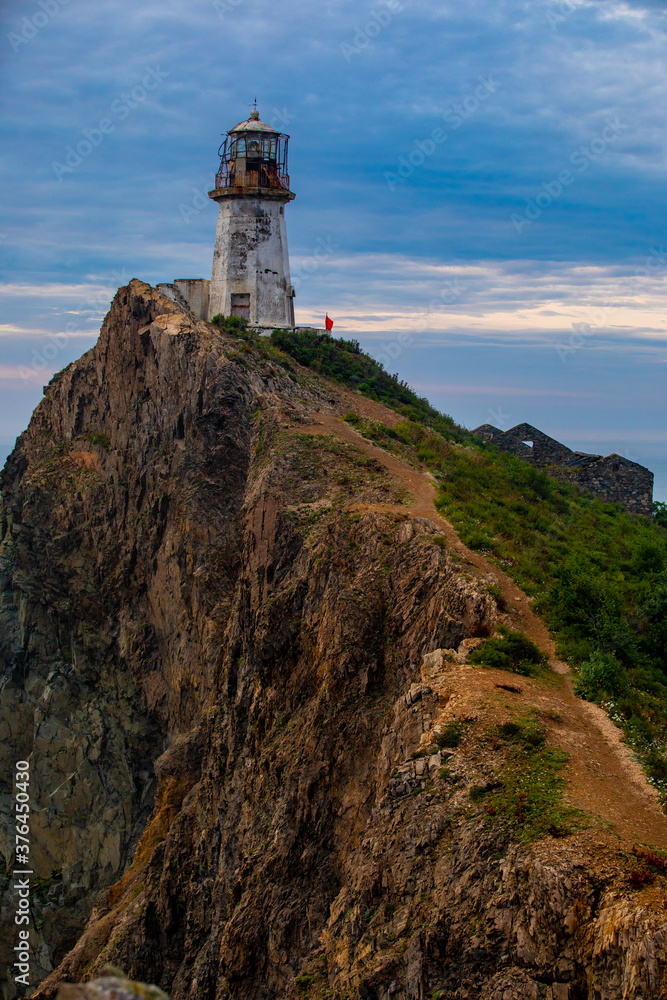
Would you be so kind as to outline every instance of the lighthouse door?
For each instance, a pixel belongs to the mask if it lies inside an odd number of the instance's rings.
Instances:
[[[237,316],[250,320],[250,293],[231,293],[231,316]]]

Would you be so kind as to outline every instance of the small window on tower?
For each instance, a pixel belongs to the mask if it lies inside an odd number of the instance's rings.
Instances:
[[[240,317],[250,320],[250,293],[232,293],[231,298],[231,315]]]

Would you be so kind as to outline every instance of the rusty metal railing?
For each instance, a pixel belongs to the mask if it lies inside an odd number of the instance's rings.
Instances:
[[[268,165],[262,164],[259,169],[236,170],[235,161],[230,161],[222,164],[215,178],[216,189],[247,188],[264,188],[272,190],[282,190],[289,191],[290,178],[288,174],[280,172]]]

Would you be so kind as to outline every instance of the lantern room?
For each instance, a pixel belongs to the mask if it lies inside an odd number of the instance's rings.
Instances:
[[[289,136],[280,133],[260,120],[258,110],[254,108],[249,119],[239,124],[229,131],[219,150],[220,166],[216,178],[216,191],[238,194],[269,191],[289,194],[289,180],[287,160]]]

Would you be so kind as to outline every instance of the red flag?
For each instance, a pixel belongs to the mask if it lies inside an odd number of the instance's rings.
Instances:
[[[333,327],[334,323],[332,319],[329,318],[328,314],[326,314],[325,323],[325,328],[327,331],[331,331]]]

